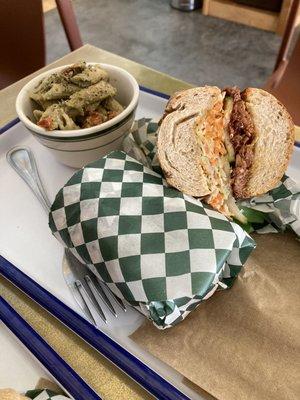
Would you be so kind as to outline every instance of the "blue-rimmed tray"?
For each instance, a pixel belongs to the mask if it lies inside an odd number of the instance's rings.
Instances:
[[[53,199],[58,190],[75,171],[57,163],[44,147],[37,143],[21,124],[16,120],[4,129],[0,139],[0,255],[0,272],[6,277],[59,319],[159,399],[185,399],[189,397],[195,399],[204,399],[187,386],[182,375],[158,360],[135,344],[128,336],[143,322],[143,317],[139,314],[132,311],[129,319],[127,315],[116,320],[111,319],[108,325],[99,330],[93,326],[83,317],[65,283],[61,271],[61,266],[63,251],[59,244],[52,236],[47,225],[47,218],[36,199],[22,181],[6,163],[5,154],[12,147],[16,145],[25,145],[31,148],[36,156],[40,174],[50,198]],[[137,119],[144,117],[158,119],[163,112],[168,96],[150,90],[142,87],[137,115]],[[300,149],[296,149],[288,173],[293,177],[299,176],[300,166]]]

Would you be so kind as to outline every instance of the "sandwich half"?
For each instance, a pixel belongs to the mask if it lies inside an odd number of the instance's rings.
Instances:
[[[245,221],[234,200],[241,199],[259,195],[265,193],[276,186],[285,172],[293,149],[294,137],[294,126],[290,116],[282,104],[270,94],[260,89],[248,88],[242,92],[237,88],[227,88],[222,91],[216,87],[205,86],[190,89],[174,94],[167,104],[165,112],[162,118],[158,136],[158,157],[168,183],[184,193],[200,198],[228,217],[233,217]]]

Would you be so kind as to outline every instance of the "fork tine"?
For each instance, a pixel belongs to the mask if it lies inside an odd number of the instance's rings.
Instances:
[[[116,317],[117,317],[117,315],[113,306],[108,298],[105,293],[103,289],[100,285],[97,285],[97,288],[92,280],[89,275],[85,275],[85,277],[84,278],[88,286],[92,293],[95,300],[100,307],[101,301],[102,300],[106,305],[112,314]]]
[[[96,320],[98,314],[104,322],[107,323],[107,321],[104,313],[101,307],[98,303],[98,309],[95,307],[90,297],[82,284],[79,280],[75,280],[75,286],[80,294],[96,326],[97,326]]]
[[[121,299],[116,296],[114,296],[119,305],[123,310],[125,313],[127,310],[127,309],[124,303],[123,303],[122,299]]]
[[[109,292],[114,299],[119,305],[123,310],[125,313],[127,310],[127,309],[125,305],[121,299],[115,295],[109,287],[103,283],[105,286],[105,287]],[[100,287],[102,283],[98,278],[97,278],[97,280],[99,284]],[[102,288],[103,292],[105,291]]]

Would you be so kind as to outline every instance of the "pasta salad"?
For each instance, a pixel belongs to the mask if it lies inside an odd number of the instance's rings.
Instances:
[[[124,108],[115,98],[117,92],[116,88],[109,83],[109,77],[107,72],[99,65],[88,65],[83,61],[74,64],[58,72],[44,78],[33,90],[30,94],[30,98],[33,100],[36,107],[33,112],[36,124],[41,127],[49,131],[56,130],[69,130],[87,128],[101,124],[113,118],[122,112]]]

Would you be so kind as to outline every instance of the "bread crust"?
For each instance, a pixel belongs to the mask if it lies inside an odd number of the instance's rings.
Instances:
[[[212,107],[218,101],[222,100],[221,90],[216,87],[204,86],[177,92],[172,96],[167,104],[164,115],[161,120],[161,124],[158,135],[157,148],[158,159],[168,184],[189,195],[197,197],[202,197],[208,195],[210,191],[207,184],[207,180],[200,162],[201,156],[194,129],[194,125],[197,117]],[[175,138],[183,144],[175,149]],[[183,161],[179,160],[180,154],[181,149]],[[188,141],[184,146],[184,140]],[[185,163],[184,157],[186,157],[186,165]]]
[[[243,98],[246,103],[246,106],[252,117],[254,124],[257,137],[254,145],[253,154],[253,162],[250,168],[247,182],[241,192],[240,198],[247,198],[262,195],[277,186],[287,169],[291,155],[292,155],[295,137],[295,127],[290,115],[282,103],[271,94],[262,89],[252,88],[246,88],[243,93]],[[251,102],[255,101],[258,97],[263,98],[272,106],[274,115],[277,113],[280,114],[287,128],[282,134],[286,134],[286,139],[280,147],[280,151],[284,151],[282,155],[277,151],[278,154],[276,154],[278,162],[270,165],[265,164],[265,168],[270,167],[272,170],[272,175],[268,175],[263,185],[258,184],[258,174],[263,174],[264,167],[261,162],[261,154],[259,154],[262,149],[258,147],[258,142],[259,136],[263,134],[256,124],[256,112],[255,107],[250,106]],[[266,145],[267,148],[264,149],[264,155],[266,159],[269,152],[273,151],[270,140]]]
[[[208,195],[209,191],[206,181],[203,170],[200,163],[200,155],[195,138],[193,138],[192,129],[193,121],[196,117],[195,113],[184,112],[178,113],[174,112],[166,116],[159,130],[157,145],[158,149],[157,154],[160,165],[164,173],[165,178],[168,184],[189,195],[197,197]],[[191,147],[194,155],[192,163],[193,170],[184,174],[184,164],[179,168],[175,161],[168,154],[168,150],[170,147],[170,143],[174,141],[173,138],[177,130],[187,130],[191,133],[188,138],[188,146]],[[191,125],[183,128],[183,122],[191,120]],[[192,172],[188,178],[185,176],[190,172]],[[175,158],[179,158],[179,154],[175,154]]]

